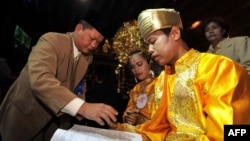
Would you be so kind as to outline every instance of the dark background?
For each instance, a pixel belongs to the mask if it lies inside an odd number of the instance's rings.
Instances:
[[[222,16],[230,22],[231,26],[231,36],[250,35],[250,0],[1,0],[0,7],[1,13],[0,18],[0,56],[6,58],[13,71],[18,72],[26,62],[30,49],[26,48],[21,44],[16,43],[14,39],[14,31],[17,24],[31,37],[31,47],[35,44],[37,40],[43,33],[51,31],[62,32],[73,31],[76,23],[81,19],[83,19],[87,16],[91,16],[93,11],[101,15],[106,19],[107,23],[106,31],[107,38],[112,38],[115,33],[122,23],[129,20],[136,19],[140,11],[149,8],[174,8],[179,11],[183,20],[184,28],[190,46],[201,51],[206,51],[208,44],[200,27],[191,30],[189,28],[194,21],[198,20],[202,21],[208,17],[213,16]],[[97,53],[96,56],[104,56],[104,58],[100,57],[102,61],[106,59],[111,63],[116,61],[109,55],[103,55],[103,53]]]

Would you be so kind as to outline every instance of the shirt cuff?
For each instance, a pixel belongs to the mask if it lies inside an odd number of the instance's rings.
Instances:
[[[76,98],[74,99],[67,104],[61,111],[68,114],[72,116],[76,116],[77,112],[80,108],[85,102],[83,99],[79,98]]]

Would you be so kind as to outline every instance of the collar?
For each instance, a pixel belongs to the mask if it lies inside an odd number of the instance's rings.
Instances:
[[[73,41],[73,48],[74,54],[74,58],[79,55],[81,54],[81,53],[76,46],[74,40]]]
[[[199,60],[200,53],[196,50],[191,48],[191,49],[180,58],[176,61],[175,65],[175,69],[176,73],[180,73],[186,70],[195,62]]]
[[[220,49],[221,49],[221,44],[228,38],[225,38],[223,39],[214,47],[213,48],[215,52]]]

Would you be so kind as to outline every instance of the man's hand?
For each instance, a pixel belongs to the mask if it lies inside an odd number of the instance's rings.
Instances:
[[[116,115],[117,117],[118,113],[115,109],[108,105],[100,103],[91,103],[85,102],[80,108],[78,112],[78,114],[87,119],[96,121],[97,123],[103,126],[105,125],[105,124],[104,120],[110,127],[112,127],[116,126],[115,122],[117,121]]]

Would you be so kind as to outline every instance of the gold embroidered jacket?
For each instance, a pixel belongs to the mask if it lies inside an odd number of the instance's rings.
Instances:
[[[160,88],[162,87],[162,96],[160,104],[156,112],[153,116],[150,122],[146,124],[140,132],[143,136],[147,136],[151,140],[155,140],[160,141],[164,140],[179,141],[185,140],[216,141],[223,141],[223,129],[225,124],[250,124],[250,117],[249,113],[250,109],[250,80],[247,71],[240,65],[228,58],[221,56],[205,53],[200,53],[192,48],[190,51],[180,58],[179,58],[175,64],[175,73],[170,73],[171,71],[167,66],[165,69],[165,73],[161,73],[157,78],[165,80],[156,87]]]

